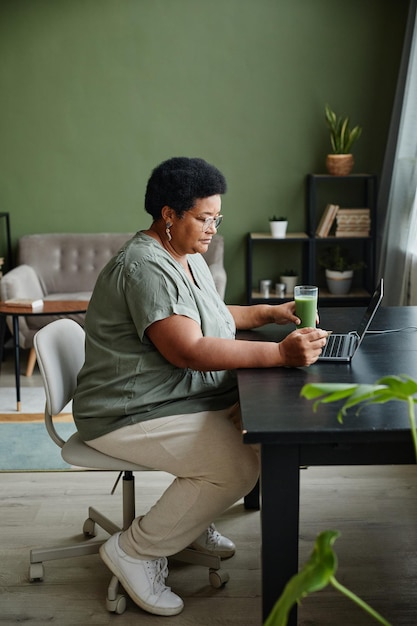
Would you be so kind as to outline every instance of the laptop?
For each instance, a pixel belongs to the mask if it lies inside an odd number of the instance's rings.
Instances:
[[[361,343],[375,315],[383,297],[383,279],[381,278],[368,306],[358,326],[357,330],[342,334],[330,334],[319,358],[318,361],[337,362],[350,362]]]

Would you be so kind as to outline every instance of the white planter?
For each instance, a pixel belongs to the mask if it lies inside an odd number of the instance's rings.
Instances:
[[[272,237],[275,238],[285,238],[287,229],[288,221],[270,221],[270,225]]]
[[[287,276],[281,275],[280,278],[280,283],[286,284],[285,285],[285,295],[286,297],[293,296],[294,291],[294,287],[298,284],[298,276]]]
[[[330,293],[334,295],[344,295],[349,293],[351,287],[353,276],[353,270],[341,272],[326,269],[325,272],[327,284]]]

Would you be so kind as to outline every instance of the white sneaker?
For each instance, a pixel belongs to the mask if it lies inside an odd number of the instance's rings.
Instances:
[[[211,524],[206,531],[195,540],[190,546],[194,550],[217,556],[223,559],[229,558],[234,555],[236,548],[235,544],[229,539],[223,536],[218,532],[213,524]]]
[[[119,537],[121,533],[119,532],[112,536],[100,548],[100,555],[103,561],[117,578],[130,596],[139,607],[153,614],[166,616],[175,615],[181,612],[184,606],[182,599],[171,591],[170,587],[165,586],[165,580],[168,575],[167,559],[164,557],[153,560],[141,560],[129,556],[119,547]]]

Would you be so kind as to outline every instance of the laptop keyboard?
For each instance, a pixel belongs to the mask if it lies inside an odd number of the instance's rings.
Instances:
[[[330,335],[324,348],[321,356],[330,357],[336,356],[343,353],[343,351],[347,338],[345,335]]]

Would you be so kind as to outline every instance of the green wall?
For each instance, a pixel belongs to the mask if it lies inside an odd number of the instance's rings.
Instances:
[[[288,213],[290,230],[301,230],[304,224],[304,185],[306,172],[321,172],[329,145],[323,112],[325,102],[363,126],[363,134],[355,150],[356,170],[380,173],[391,112],[408,4],[406,0],[155,0],[0,0],[0,210],[10,211],[13,242],[24,234],[39,232],[105,232],[130,231],[146,227],[150,222],[143,208],[144,189],[151,170],[158,162],[175,155],[201,156],[219,167],[227,177],[229,190],[223,201],[224,222],[220,228],[226,242],[226,264],[229,280],[226,298],[228,302],[244,302],[245,235],[249,231],[268,231],[267,218],[273,213]]]

